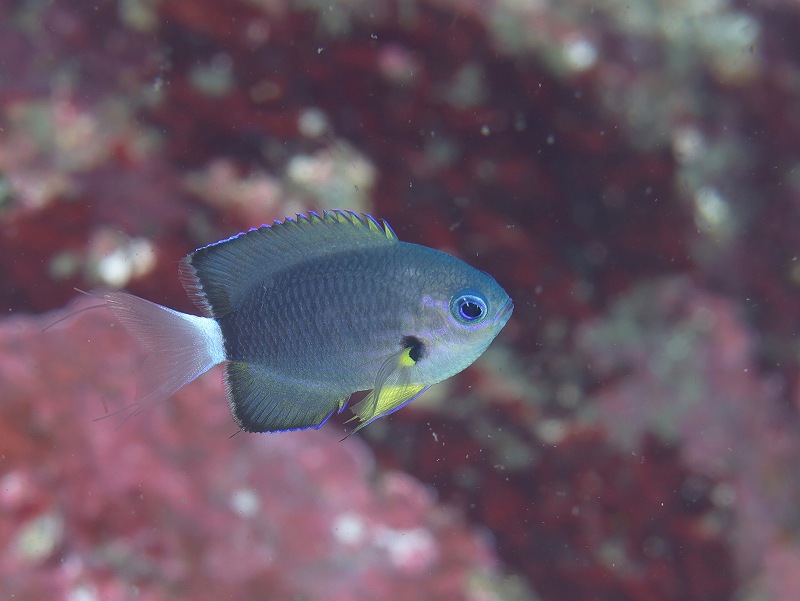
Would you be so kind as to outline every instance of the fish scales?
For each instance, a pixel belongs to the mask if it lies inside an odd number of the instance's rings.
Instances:
[[[386,249],[371,249],[353,253],[342,253],[295,266],[251,287],[242,306],[219,320],[229,358],[261,363],[277,374],[293,374],[300,379],[316,380],[323,379],[329,384],[337,383],[345,387],[371,388],[373,382],[368,374],[352,370],[352,361],[373,366],[372,380],[382,358],[399,347],[404,311],[388,312],[384,308],[394,299],[400,307],[412,303],[407,287],[398,285],[402,276],[401,268]]]
[[[344,211],[327,211],[320,215],[313,213],[255,229],[190,253],[182,262],[181,280],[203,316],[184,314],[120,291],[104,294],[108,306],[152,354],[146,365],[156,366],[144,375],[146,394],[133,405],[136,410],[167,397],[216,364],[225,363],[226,392],[233,416],[240,428],[247,431],[280,431],[322,426],[333,412],[342,410],[353,391],[370,390],[366,398],[351,408],[358,423],[351,433],[409,403],[430,386],[459,372],[480,356],[510,318],[514,303],[492,277],[449,255],[427,247],[399,241],[389,226],[368,216]]]

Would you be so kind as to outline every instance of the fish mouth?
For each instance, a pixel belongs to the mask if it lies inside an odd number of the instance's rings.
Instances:
[[[508,320],[513,312],[514,306],[512,299],[509,298],[507,301],[499,311],[494,321],[497,323],[505,324]]]

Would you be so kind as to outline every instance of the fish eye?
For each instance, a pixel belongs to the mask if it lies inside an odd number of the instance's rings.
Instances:
[[[485,298],[479,291],[468,289],[460,292],[453,296],[451,303],[451,313],[460,324],[473,324],[481,322],[487,316],[487,303]]]

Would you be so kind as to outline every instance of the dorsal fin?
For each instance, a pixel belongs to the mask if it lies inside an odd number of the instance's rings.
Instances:
[[[385,220],[381,226],[372,216],[349,211],[333,210],[318,214],[313,212],[260,227],[199,249],[182,259],[180,270],[181,280],[187,292],[205,315],[220,318],[237,306],[240,295],[246,292],[249,282],[267,278],[271,275],[305,261],[334,252],[397,243],[397,237]]]

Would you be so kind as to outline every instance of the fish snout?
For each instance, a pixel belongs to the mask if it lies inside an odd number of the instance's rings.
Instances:
[[[505,324],[508,320],[513,312],[514,306],[512,299],[508,297],[508,299],[501,309],[499,311],[494,321],[497,323]]]

